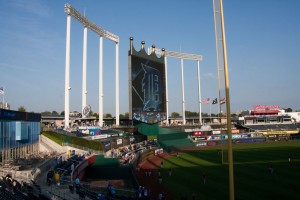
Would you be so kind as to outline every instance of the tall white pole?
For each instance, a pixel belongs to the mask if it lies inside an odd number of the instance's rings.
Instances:
[[[169,123],[169,116],[168,101],[169,101],[168,98],[168,80],[167,76],[168,78],[167,71],[167,58],[166,55],[164,59],[165,61],[165,76],[166,92],[166,122],[167,120],[166,124],[168,127]]]
[[[182,89],[182,113],[183,125],[185,125],[185,102],[184,87],[184,76],[183,72],[184,74],[183,65],[183,59],[181,59],[181,73]]]
[[[217,25],[219,21],[217,17],[217,15],[220,15],[220,9],[218,12],[216,8],[217,8],[215,0],[213,0],[214,14],[214,23],[215,31],[216,49],[217,66],[218,70],[218,93],[219,97],[218,106],[219,104],[218,112],[218,116],[221,117],[220,115],[221,111],[221,106],[220,102],[221,96],[221,83],[220,79],[221,73],[220,75],[222,68],[221,70],[220,64],[220,60],[221,58],[219,54],[219,49],[220,51],[219,44],[219,40],[223,40],[220,38],[219,37],[219,30],[217,26]],[[221,123],[221,118],[220,121]]]
[[[99,126],[102,127],[103,127],[103,38],[104,37],[100,36],[99,41]]]
[[[66,52],[65,71],[65,129],[69,128],[69,104],[70,88],[71,90],[70,83],[70,36],[71,20],[71,16],[69,15],[67,15],[67,21],[66,40]]]
[[[199,107],[199,123],[201,126],[202,122],[202,109],[201,105],[202,107],[201,102],[201,94],[200,79],[200,62],[198,59],[197,63],[197,67],[198,83],[198,91]]]
[[[116,126],[119,126],[119,43],[116,43]]]
[[[4,109],[8,109],[6,105],[5,107],[5,96],[4,98],[5,92],[5,87],[1,88],[3,89],[2,94],[2,108]]]
[[[83,46],[83,59],[82,76],[82,114],[83,112],[83,110],[87,104],[86,102],[87,96],[87,88],[86,84],[87,62],[87,27],[84,27],[84,31]],[[81,115],[83,116],[83,114]]]

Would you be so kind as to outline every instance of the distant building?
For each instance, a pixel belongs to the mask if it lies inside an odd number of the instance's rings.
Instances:
[[[256,105],[258,106],[254,106],[252,110],[246,111],[242,111],[238,120],[240,124],[256,124],[275,123],[299,123],[300,121],[300,112],[287,112],[279,107],[274,105],[272,106],[266,106]]]
[[[10,105],[7,103],[0,102],[0,109],[3,109],[10,110]]]
[[[292,122],[297,123],[299,123],[300,121],[300,112],[285,112],[285,110],[281,110],[281,112],[277,115],[282,116],[287,116],[291,117],[292,121]]]

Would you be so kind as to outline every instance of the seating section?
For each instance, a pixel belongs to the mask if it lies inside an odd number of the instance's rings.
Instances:
[[[8,175],[4,177],[0,177],[0,199],[3,200],[38,200],[42,199],[43,200],[51,200],[51,198],[41,194],[41,190],[39,186],[38,185],[34,186],[30,184],[23,182],[25,183],[20,183],[16,180],[12,179],[13,178],[9,175]]]
[[[243,125],[247,128],[249,128],[253,130],[264,131],[272,130],[274,131],[279,130],[277,131],[284,130],[296,130],[300,128],[300,125],[298,124],[256,124],[254,125]]]

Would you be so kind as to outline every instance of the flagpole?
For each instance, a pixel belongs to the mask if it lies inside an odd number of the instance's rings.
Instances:
[[[210,123],[212,123],[211,116],[211,103],[209,101],[210,109]]]
[[[2,108],[5,109],[4,105],[5,101],[4,99],[5,91],[5,87],[3,85],[3,89],[2,87],[3,91],[2,92]]]

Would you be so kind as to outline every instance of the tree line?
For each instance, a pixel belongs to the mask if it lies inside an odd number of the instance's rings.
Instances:
[[[63,111],[62,110],[59,114],[56,110],[50,111],[46,110],[46,111],[41,112],[41,115],[59,115],[64,116],[65,112]],[[220,113],[214,114],[216,113],[211,113],[211,115],[207,113],[202,113],[202,117],[208,117],[210,116],[215,117],[219,116],[224,117],[226,116],[225,113]],[[185,116],[188,117],[197,117],[199,116],[199,112],[185,111]],[[178,118],[182,116],[177,112],[172,112],[170,116],[170,117],[174,118]],[[120,114],[119,117],[122,118],[128,118],[129,116],[129,112],[125,112],[124,114]],[[26,112],[26,108],[24,106],[20,106],[18,109],[18,111],[22,112]],[[99,114],[91,111],[90,116],[92,116],[98,118],[99,118]],[[112,114],[108,113],[107,113],[103,115],[103,117],[108,118],[113,118]],[[294,111],[290,108],[285,108],[287,109],[282,109],[286,112],[292,112]],[[234,117],[240,116],[239,114],[233,113],[232,112],[231,116]],[[77,111],[73,111],[73,113],[78,113],[78,115],[81,115],[81,113]],[[32,110],[31,112],[33,112]]]

